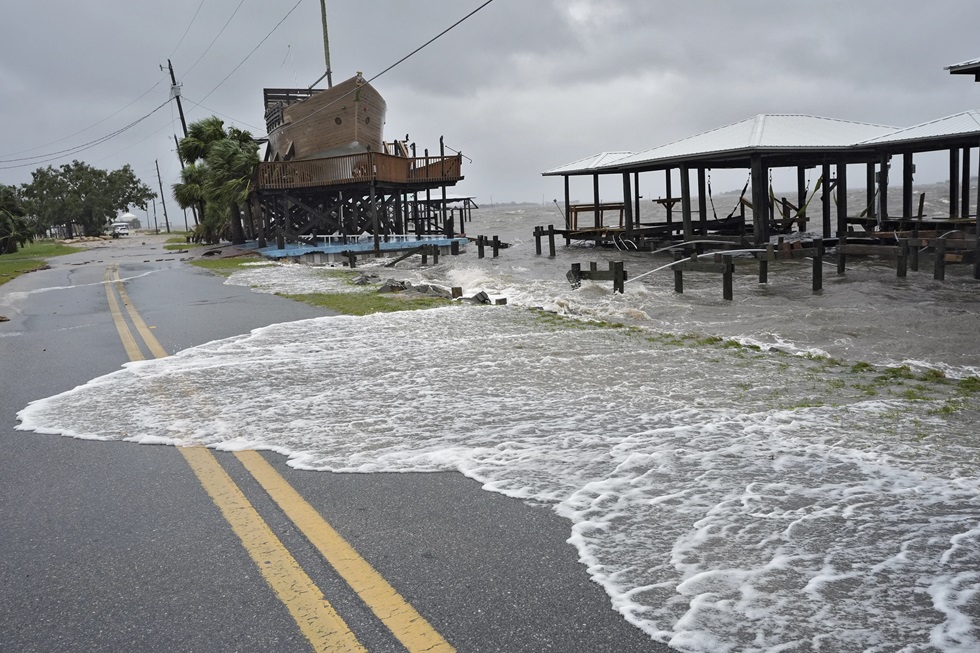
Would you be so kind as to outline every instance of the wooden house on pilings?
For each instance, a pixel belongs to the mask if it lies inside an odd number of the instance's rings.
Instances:
[[[980,202],[970,197],[970,163],[980,149],[980,111],[973,110],[903,129],[894,127],[800,115],[761,115],[639,153],[604,153],[544,172],[545,176],[562,176],[565,183],[565,238],[613,244],[626,240],[642,249],[653,249],[671,241],[731,240],[739,246],[768,244],[771,236],[793,229],[805,230],[833,244],[838,234],[849,233],[875,238],[875,234],[887,232],[893,240],[896,233],[921,229],[958,230],[977,234],[976,214],[969,210]],[[947,151],[949,156],[949,184],[948,215],[924,215],[912,192],[915,154]],[[723,217],[707,214],[710,195],[709,175],[712,169],[746,169],[749,178],[735,212]],[[665,208],[667,218],[648,216],[641,202],[641,175],[665,174],[667,197],[655,200]],[[772,169],[789,168],[796,171],[797,191],[793,199],[775,198],[770,182]],[[847,204],[848,172],[859,166],[862,170],[867,202],[853,208]],[[570,177],[592,178],[592,204],[570,204]],[[603,175],[622,180],[622,200],[604,204],[599,197],[599,180]],[[889,185],[901,184],[901,206],[888,205]],[[901,178],[893,181],[888,174],[895,158],[901,160]],[[619,224],[607,225],[603,216],[612,209],[620,213]],[[808,189],[808,170],[817,170],[819,185]],[[980,279],[980,252],[975,258],[975,275]],[[980,59],[968,71],[980,73]],[[679,175],[679,189],[676,193],[671,181]]]
[[[286,242],[316,245],[318,237],[374,234],[376,242],[389,235],[456,235],[447,205],[445,190],[462,180],[462,154],[446,155],[441,138],[439,155],[430,155],[427,149],[419,156],[414,145],[405,140],[385,142],[383,134],[387,105],[379,93],[359,74],[328,89],[265,89],[264,98],[269,140],[264,162],[260,163],[250,189],[249,199],[254,215],[261,216],[259,232],[260,248],[274,238],[281,250]]]

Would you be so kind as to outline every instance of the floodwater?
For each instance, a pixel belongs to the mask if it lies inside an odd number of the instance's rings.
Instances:
[[[424,269],[416,258],[389,269],[366,264],[364,272],[508,298],[507,306],[468,306],[360,317],[340,316],[276,325],[180,352],[169,359],[139,362],[59,396],[36,402],[20,413],[22,428],[81,437],[159,443],[201,443],[224,449],[259,447],[283,452],[297,468],[356,472],[458,470],[494,491],[549,506],[569,520],[569,534],[591,576],[608,590],[612,607],[651,637],[690,652],[829,651],[980,651],[980,490],[975,376],[979,373],[980,284],[965,267],[950,267],[945,282],[933,281],[929,262],[900,280],[891,263],[855,259],[841,278],[828,262],[821,293],[811,292],[811,261],[771,264],[768,285],[759,285],[755,266],[739,265],[731,303],[723,300],[719,275],[686,273],[684,294],[675,294],[671,271],[648,273],[669,260],[639,253],[560,246],[556,259],[534,255],[533,225],[562,224],[555,206],[507,206],[477,210],[466,234],[496,236],[513,245],[496,258],[477,259],[475,248]],[[328,269],[264,264],[236,274],[227,281],[267,292],[351,291]],[[574,290],[564,277],[571,264],[623,260],[631,278],[623,295],[611,293],[611,282],[587,282]]]

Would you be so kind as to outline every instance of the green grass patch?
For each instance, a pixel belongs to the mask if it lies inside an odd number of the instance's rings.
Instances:
[[[961,394],[971,394],[980,393],[980,377],[968,377],[960,380],[957,383],[957,388]]]
[[[851,366],[850,371],[854,373],[860,373],[872,371],[875,369],[873,365],[869,363],[863,361],[859,361]]]
[[[361,316],[377,313],[428,309],[452,305],[451,300],[437,297],[429,297],[406,293],[322,293],[298,294],[276,293],[280,296],[314,306],[344,314]]]
[[[22,247],[15,254],[5,254],[0,257],[0,284],[5,283],[23,274],[45,267],[48,263],[46,259],[77,252],[83,249],[60,244],[50,240],[40,240]]]
[[[899,365],[901,366],[887,367],[882,369],[880,374],[875,377],[875,381],[885,383],[883,382],[897,381],[907,379],[913,379],[916,377],[908,365]]]

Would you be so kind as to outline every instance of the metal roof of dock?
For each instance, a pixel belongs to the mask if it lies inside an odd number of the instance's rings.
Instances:
[[[961,140],[965,139],[975,143],[980,136],[980,111],[975,110],[966,111],[898,130],[891,133],[864,141],[860,145],[880,145],[917,144],[926,145],[926,149],[942,149]]]
[[[584,158],[550,170],[543,173],[545,175],[564,175],[582,173],[591,173],[604,166],[623,158],[635,154],[631,151],[611,151],[609,152],[604,152]]]
[[[980,81],[980,58],[978,58],[944,67],[944,69],[947,70],[952,74],[970,74],[974,75],[976,81]]]
[[[894,132],[897,127],[797,114],[759,114],[753,117],[638,153],[625,153],[621,157],[589,166],[583,164],[587,159],[547,171],[544,175],[560,175],[665,168],[685,162],[705,162],[717,167],[734,166],[746,166],[749,157],[756,153],[785,153],[796,156],[810,152],[821,154],[831,150],[854,151],[857,143]]]

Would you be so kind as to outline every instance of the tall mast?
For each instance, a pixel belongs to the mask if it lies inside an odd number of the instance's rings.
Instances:
[[[328,84],[328,88],[332,88],[332,74],[330,62],[329,44],[328,35],[326,9],[325,4],[325,0],[320,0],[321,8],[322,25],[324,45],[324,50],[326,69],[326,75]]]

